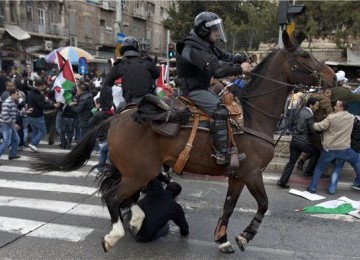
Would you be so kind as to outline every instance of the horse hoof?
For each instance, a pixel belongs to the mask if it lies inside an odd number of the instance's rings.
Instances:
[[[235,251],[229,241],[226,242],[221,244],[220,243],[219,248],[220,252],[227,254],[230,254],[235,252]]]
[[[108,242],[107,243],[103,237],[102,240],[102,246],[105,253],[107,253],[110,249],[111,247]]]
[[[248,243],[248,241],[243,236],[239,235],[236,237],[235,238],[236,242],[242,252],[244,252],[246,247]]]

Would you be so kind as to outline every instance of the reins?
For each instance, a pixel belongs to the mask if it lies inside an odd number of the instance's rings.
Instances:
[[[291,84],[274,79],[270,78],[269,77],[252,72],[251,71],[249,75],[279,84],[280,86],[270,90],[262,92],[262,93],[254,95],[243,95],[240,99],[255,110],[263,114],[268,117],[279,121],[282,117],[275,116],[264,111],[252,104],[245,99],[260,97],[277,91],[285,87],[291,87],[293,91],[293,89],[297,89],[299,85]],[[288,61],[290,65],[292,72],[297,72],[310,74],[313,78],[318,78],[318,87],[321,82],[321,76],[319,72],[323,68],[324,63],[320,63],[319,67],[315,70],[312,70],[308,67],[302,64],[297,61],[284,50],[282,48],[280,51],[285,57]],[[285,128],[281,133],[278,139],[274,145],[275,148],[283,134],[285,130]],[[304,70],[299,70],[298,67],[300,67]],[[307,55],[304,52],[303,55]]]

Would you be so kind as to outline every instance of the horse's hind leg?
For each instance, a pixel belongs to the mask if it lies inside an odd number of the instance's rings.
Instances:
[[[223,209],[223,215],[219,220],[215,230],[214,237],[215,242],[219,244],[219,250],[224,253],[232,253],[235,251],[230,243],[227,238],[227,230],[228,222],[232,214],[244,186],[245,184],[232,177],[229,177],[229,184],[226,197],[225,203]]]
[[[117,187],[110,191],[103,196],[107,205],[111,218],[112,225],[112,229],[109,234],[105,235],[102,242],[103,248],[105,252],[109,251],[125,234],[125,232],[120,216],[120,212],[119,210],[121,202],[125,199],[129,197],[141,189],[141,185],[129,179],[125,179],[123,178]],[[138,206],[133,204],[131,208],[132,212],[140,212],[140,217],[138,217],[136,221],[132,224],[138,228],[140,227],[144,218],[144,212],[141,216],[141,210]]]
[[[246,247],[250,240],[252,240],[257,233],[259,227],[261,223],[268,208],[268,200],[261,173],[258,173],[259,176],[261,176],[260,178],[252,178],[251,182],[247,182],[246,185],[248,189],[257,202],[258,206],[258,209],[256,214],[247,228],[239,235],[235,239],[241,251],[244,251]]]

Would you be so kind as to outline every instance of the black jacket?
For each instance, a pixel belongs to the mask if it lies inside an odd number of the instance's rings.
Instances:
[[[188,91],[197,90],[207,90],[210,85],[210,80],[218,69],[224,66],[228,67],[233,59],[233,55],[222,51],[210,42],[205,41],[192,32],[191,34],[178,42],[177,41],[176,48],[177,53],[176,60],[177,77],[181,80],[183,85],[181,88]]]
[[[139,231],[136,235],[136,240],[142,242],[146,242],[150,241],[154,239],[157,232],[171,219],[180,229],[180,233],[183,235],[188,235],[189,227],[185,217],[185,214],[181,205],[177,203],[173,197],[173,195],[170,191],[166,190],[162,187],[162,184],[159,180],[155,179],[148,184],[147,188],[147,192],[146,196],[142,199],[138,201],[138,206],[143,210],[145,214],[145,218],[141,227]]]
[[[123,57],[123,59],[116,62],[114,66],[109,73],[103,83],[103,88],[106,87],[111,88],[114,84],[115,80],[121,77],[122,81],[123,95],[127,103],[132,98],[138,98],[143,96],[147,94],[152,94],[154,89],[154,81],[158,78],[160,74],[160,70],[152,60],[150,57],[141,57],[135,56],[133,57]],[[102,90],[101,95],[106,94]]]
[[[39,118],[43,116],[43,113],[44,109],[51,109],[55,108],[54,103],[52,102],[47,102],[45,99],[44,95],[43,95],[36,89],[32,89],[28,94],[27,99],[28,107],[33,109],[32,113],[28,113],[28,117]]]
[[[87,91],[86,91],[79,97],[77,105],[73,106],[73,110],[77,113],[78,117],[78,126],[81,128],[92,126],[90,124],[90,119],[91,119],[93,115],[91,111],[91,110],[94,106],[94,104],[93,97],[91,93]]]
[[[298,115],[295,120],[295,128],[294,132],[293,137],[292,137],[294,141],[302,143],[310,143],[310,139],[312,135],[316,132],[314,128],[314,116],[309,110],[307,107],[303,107]]]

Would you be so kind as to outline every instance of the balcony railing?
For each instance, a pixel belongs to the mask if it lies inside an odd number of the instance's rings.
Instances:
[[[39,26],[39,25],[35,23],[32,23],[26,22],[25,21],[20,23],[20,27],[29,32],[51,35],[62,37],[68,37],[69,35],[69,29],[59,24],[48,24],[44,26]]]

